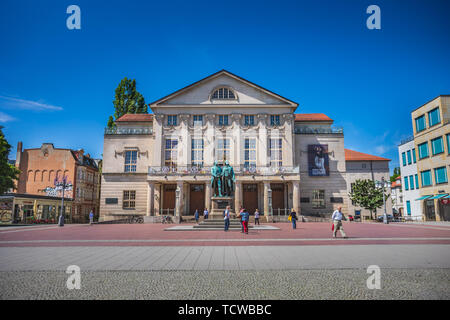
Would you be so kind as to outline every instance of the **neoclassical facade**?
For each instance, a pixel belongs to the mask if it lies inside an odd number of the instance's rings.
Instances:
[[[149,105],[154,114],[127,114],[116,120],[116,128],[105,130],[100,214],[102,220],[116,219],[128,215],[140,214],[150,217],[166,214],[178,216],[192,215],[197,208],[201,213],[205,207],[211,210],[210,169],[216,160],[221,166],[227,160],[234,169],[236,179],[233,210],[245,206],[252,214],[257,207],[265,216],[285,215],[292,208],[299,213],[307,215],[329,215],[338,205],[348,211],[348,198],[346,178],[346,165],[343,129],[333,127],[333,120],[323,114],[295,114],[298,104],[227,71],[222,70],[156,101]]]

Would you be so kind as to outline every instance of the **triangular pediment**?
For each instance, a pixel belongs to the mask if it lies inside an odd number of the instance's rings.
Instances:
[[[291,107],[296,107],[299,105],[292,101],[270,91],[225,70],[220,71],[190,85],[179,90],[150,104],[151,108],[167,106],[176,106],[211,105],[261,105]],[[212,93],[219,88],[228,88],[232,90],[235,95],[235,99],[212,99]]]

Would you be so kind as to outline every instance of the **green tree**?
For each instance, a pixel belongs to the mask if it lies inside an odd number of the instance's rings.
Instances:
[[[390,178],[391,183],[392,182],[395,182],[396,178],[400,176],[401,175],[400,172],[400,167],[396,167],[395,169],[394,167],[393,174]]]
[[[370,211],[370,218],[373,219],[372,212],[379,208],[383,207],[383,194],[382,189],[376,187],[375,182],[371,180],[361,180],[359,179],[352,183],[352,188],[351,192],[349,196],[354,205],[361,207]],[[385,194],[386,202],[390,194]]]
[[[4,135],[2,130],[3,126],[0,126],[0,195],[6,192],[10,189],[14,189],[16,188],[15,184],[15,180],[18,180],[20,172],[14,165],[9,164],[8,158],[11,148]]]
[[[114,109],[115,107],[114,118],[110,116],[107,123],[107,128],[113,128],[116,124],[113,122],[125,114],[148,113],[147,105],[146,105],[144,97],[137,91],[136,86],[136,79],[130,79],[126,78],[122,79],[115,91],[115,100],[113,101]]]

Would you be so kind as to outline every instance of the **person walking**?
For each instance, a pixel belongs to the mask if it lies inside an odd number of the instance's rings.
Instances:
[[[89,216],[90,225],[92,225],[93,224],[94,214],[92,210],[91,209]]]
[[[291,219],[293,229],[297,229],[296,228],[297,215],[294,209],[292,208],[290,215],[289,215]]]
[[[255,225],[260,225],[259,218],[260,214],[258,209],[256,209],[254,215],[255,221]]]
[[[342,225],[342,221],[343,219],[346,220],[346,219],[342,212],[341,213],[342,208],[340,205],[337,210],[334,211],[332,215],[332,219],[334,227],[333,230],[333,238],[337,238],[336,237],[337,230],[339,230],[343,238],[347,238]]]
[[[248,211],[244,209],[244,210],[241,215],[242,219],[243,231],[244,233],[248,234],[248,227],[249,215]]]
[[[204,211],[204,220],[207,220],[208,218],[209,213],[207,208],[205,208]]]
[[[194,217],[197,224],[199,220],[199,214],[198,209],[196,209],[194,215]]]
[[[224,217],[224,231],[228,231],[230,223],[230,211],[229,213],[230,206],[227,206],[225,210],[223,215]]]

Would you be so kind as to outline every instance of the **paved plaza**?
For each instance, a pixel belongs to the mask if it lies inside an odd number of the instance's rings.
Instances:
[[[450,226],[446,224],[397,224],[345,223],[344,227],[350,239],[331,239],[330,223],[300,223],[295,231],[287,223],[276,223],[277,230],[251,230],[248,236],[239,232],[205,231],[163,231],[168,226],[156,224],[132,225],[67,225],[62,228],[55,226],[9,227],[0,229],[0,299],[7,299],[246,299],[335,299],[339,296],[343,299],[450,299]],[[66,286],[68,275],[65,271],[69,265],[78,265],[81,271],[81,290],[69,290]],[[368,290],[366,283],[368,276],[367,267],[371,265],[378,265],[381,271],[381,290]]]

